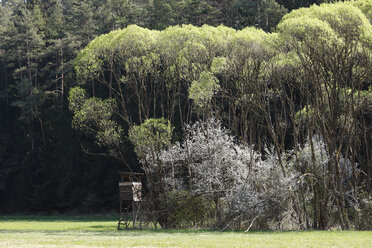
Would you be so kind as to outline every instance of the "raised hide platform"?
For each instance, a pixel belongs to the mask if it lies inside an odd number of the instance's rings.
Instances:
[[[135,228],[136,221],[138,214],[140,210],[140,204],[142,200],[142,182],[141,182],[143,174],[141,173],[126,172],[118,171],[121,179],[119,183],[119,197],[120,201],[119,214],[118,230],[122,229],[121,226],[125,226],[126,230],[129,226],[131,220],[133,224],[133,228]],[[141,221],[140,224],[141,227]]]

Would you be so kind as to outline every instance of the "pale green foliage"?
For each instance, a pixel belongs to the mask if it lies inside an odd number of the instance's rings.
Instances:
[[[210,64],[214,57],[223,53],[226,48],[227,43],[235,32],[233,29],[221,26],[217,27],[204,26],[200,28],[189,25],[185,25],[181,27],[179,26],[170,27],[160,33],[158,45],[159,52],[162,59],[168,70],[167,74],[172,78],[171,82],[178,78],[181,78],[190,82],[197,80],[201,72],[209,69]]]
[[[319,49],[323,47],[326,49],[330,48],[334,45],[342,41],[338,39],[337,35],[328,23],[324,21],[314,18],[307,17],[303,17],[291,18],[287,19],[278,25],[278,29],[281,33],[281,34],[286,36],[286,40],[290,39],[298,41],[298,45],[303,46],[311,46],[315,49]],[[313,42],[318,41],[320,42]]]
[[[90,42],[87,47],[80,52],[77,56],[75,60],[75,65],[76,63],[75,69],[77,76],[81,81],[78,82],[82,83],[87,79],[91,78],[97,75],[97,70],[99,70],[100,69],[102,65],[102,61],[100,61],[93,48],[93,42]],[[97,39],[101,37],[102,40],[101,36],[97,38]]]
[[[298,31],[308,31],[301,34],[309,36],[313,35],[326,38],[326,35],[332,35],[328,38],[333,39],[335,35],[338,37],[355,39],[362,36],[369,36],[371,32],[371,27],[368,20],[361,10],[349,4],[341,3],[336,3],[334,4],[324,4],[320,6],[314,5],[310,8],[295,10],[283,17],[282,21],[278,26],[278,28],[281,32],[286,31],[291,31],[291,27],[295,28],[294,23],[296,23],[300,26]],[[304,30],[307,25],[311,25],[308,29]],[[331,29],[334,33],[332,34]],[[321,31],[320,34],[317,32]]]
[[[100,120],[99,124],[100,130],[96,133],[97,143],[98,145],[103,146],[110,148],[117,148],[118,145],[124,141],[123,138],[123,131],[120,126],[118,126],[116,122],[112,120]]]
[[[296,76],[303,76],[304,72],[315,73],[308,65],[313,65],[320,77],[320,84],[330,83],[354,61],[362,61],[352,68],[354,75],[368,75],[368,65],[371,54],[368,50],[372,45],[371,24],[363,13],[370,13],[370,1],[363,0],[344,3],[326,4],[295,10],[285,16],[279,25],[276,33],[269,34],[253,27],[237,31],[223,26],[215,27],[208,26],[196,27],[191,25],[173,26],[161,31],[153,31],[132,25],[124,29],[110,32],[95,39],[80,53],[76,60],[76,72],[82,83],[92,77],[107,84],[108,71],[117,73],[118,87],[122,87],[129,95],[128,99],[135,97],[140,111],[150,105],[153,111],[139,114],[139,122],[148,117],[158,108],[160,95],[168,97],[169,102],[162,105],[175,106],[175,101],[180,100],[184,90],[199,108],[207,106],[220,88],[233,93],[232,97],[239,106],[248,108],[249,102],[254,103],[262,96],[262,89],[266,89],[265,95],[274,96],[274,90],[266,88],[272,67],[275,73],[284,69]],[[345,63],[343,68],[331,66],[336,53]],[[147,105],[140,103],[143,99],[148,100]],[[353,53],[342,52],[350,48]],[[121,106],[126,107],[125,99]],[[263,5],[272,1],[263,1]],[[337,68],[330,72],[328,68]],[[125,116],[126,121],[132,118]]]
[[[209,58],[207,48],[202,44],[191,41],[189,41],[184,44],[184,48],[179,52],[179,66],[181,74],[179,75],[184,79],[190,81],[196,78],[199,72],[207,69],[207,63]]]
[[[277,66],[288,66],[299,67],[301,61],[295,52],[290,52],[286,53],[279,53],[274,57],[273,61],[276,65]]]
[[[250,27],[237,32],[236,34],[229,44],[229,54],[230,60],[234,60],[235,63],[248,63],[252,60],[264,60],[265,56],[266,45],[266,41],[268,34],[262,30]],[[248,64],[244,64],[247,66],[248,67]],[[246,68],[249,70],[251,68]]]
[[[228,70],[227,65],[227,61],[226,57],[215,57],[212,62],[211,67],[211,72],[215,74],[222,73]]]
[[[214,57],[221,54],[226,50],[228,42],[237,31],[223,26],[216,27],[204,26],[200,28],[190,25],[170,27],[163,31],[153,31],[132,25],[124,29],[114,31],[96,38],[77,56],[75,69],[82,83],[92,77],[102,77],[104,64],[109,63],[114,60],[118,64],[122,64],[128,74],[134,77],[143,78],[149,73],[157,74],[157,66],[161,60],[166,69],[166,74],[172,79],[166,82],[170,86],[178,77],[191,82],[198,79],[201,72],[209,69],[210,64]],[[131,78],[127,76],[125,83]]]
[[[254,90],[260,88],[264,79],[271,56],[270,46],[267,40],[269,36],[267,33],[261,30],[252,27],[238,31],[229,44],[226,56],[227,58],[227,66],[228,70],[224,74],[228,77],[224,80],[229,88],[231,86],[236,88],[237,92],[235,96],[237,99],[236,104],[239,104],[248,101],[249,99],[255,101],[251,98],[254,97]]]
[[[69,105],[69,109],[73,112],[79,111],[86,100],[87,99],[86,92],[85,90],[79,87],[75,87],[70,90],[68,98]]]
[[[249,27],[237,32],[236,34],[229,44],[229,55],[230,59],[235,60],[237,62],[242,61],[242,63],[252,59],[257,59],[262,60],[265,58],[264,53],[266,46],[266,42],[265,42],[268,37],[267,33],[257,28]]]
[[[195,81],[193,81],[189,89],[189,95],[190,99],[193,99],[195,103],[198,107],[203,107],[207,105],[211,100],[214,95],[219,89],[220,87],[218,83],[218,80],[212,73],[208,72],[202,72],[199,79]]]
[[[275,59],[279,66],[287,65],[295,68],[297,63],[303,68],[296,71],[311,70],[318,68],[316,73],[323,76],[321,84],[328,84],[334,79],[343,74],[356,61],[361,65],[353,67],[353,73],[359,76],[364,75],[369,70],[370,66],[367,61],[370,60],[372,43],[372,26],[362,11],[349,2],[347,3],[323,4],[320,7],[315,5],[309,8],[295,10],[283,17],[282,22],[277,26],[278,34],[277,42],[283,44],[276,47],[284,52],[278,54]],[[329,66],[335,64],[334,59],[344,62],[338,62],[337,66]],[[319,66],[327,70],[319,70]]]
[[[350,4],[360,9],[369,20],[371,23],[372,19],[372,1],[370,0],[352,0],[354,1],[350,1],[346,2],[346,4]]]
[[[162,118],[156,119],[153,118],[145,120],[141,125],[131,127],[129,131],[129,139],[134,145],[136,154],[141,158],[143,158],[150,153],[154,154],[160,152],[161,149],[165,149],[170,145],[172,137],[172,132],[174,128],[171,125],[169,121]]]
[[[76,64],[75,69],[78,76],[83,82],[87,79],[94,76],[102,76],[103,71],[102,70],[104,64],[116,58],[120,62],[124,63],[126,70],[133,73],[139,72],[139,75],[143,75],[154,68],[153,61],[157,59],[157,56],[152,52],[159,32],[141,28],[135,25],[130,25],[126,29],[113,31],[108,34],[102,35],[93,40],[87,47],[80,52],[75,61]]]
[[[71,89],[69,93],[69,108],[74,114],[72,122],[72,127],[82,131],[87,134],[94,134],[96,138],[96,144],[110,148],[116,148],[122,141],[123,129],[112,119],[116,109],[116,105],[115,101],[111,99],[105,100],[93,97],[94,98],[86,98],[86,91],[78,87],[77,87]]]
[[[233,73],[243,74],[242,76],[246,78],[252,76],[251,72],[257,69],[254,65],[256,62],[260,63],[265,61],[266,55],[267,46],[266,41],[268,34],[260,29],[249,27],[237,32],[233,40],[230,42],[229,47],[231,50],[229,54],[229,61],[234,65],[230,65],[231,67],[240,70]]]
[[[350,81],[349,77],[341,77],[351,66],[353,75],[363,81],[370,71],[370,58],[366,56],[371,56],[372,34],[372,26],[360,9],[353,6],[363,6],[365,14],[369,5],[368,1],[357,1],[353,2],[330,4],[324,4],[320,6],[315,5],[309,8],[296,10],[285,16],[282,21],[278,26],[279,36],[279,40],[284,48],[290,46],[292,50],[277,54],[275,60],[278,66],[282,66],[287,65],[295,67],[301,65],[297,72],[305,70],[313,75],[318,74],[317,81],[313,81],[313,87],[317,89],[319,96],[323,99],[330,95],[330,89],[333,89],[332,94],[338,94],[334,96],[345,104],[351,99],[355,99],[354,107],[359,104],[357,94],[354,98],[347,92],[346,88],[351,86],[356,87],[355,83],[359,80]],[[296,122],[299,123],[300,119],[309,120],[310,116],[321,113],[326,121],[332,118],[338,118],[339,123],[349,123],[353,119],[348,113],[344,113],[336,117],[331,115],[335,113],[330,111],[334,106],[327,106],[335,102],[326,102],[319,106],[323,109],[317,111],[311,106],[306,106],[296,114]],[[337,82],[337,92],[336,89],[331,82]],[[339,60],[336,64],[335,60]],[[324,69],[319,70],[319,67]]]
[[[112,44],[115,47],[111,47],[112,51],[118,52],[118,58],[124,59],[132,57],[141,57],[152,51],[153,51],[155,43],[158,37],[159,31],[153,31],[133,25],[131,25],[125,29],[117,31],[121,34],[118,37],[117,41]]]
[[[264,31],[263,30],[252,27],[248,27],[244,29],[237,32],[235,37],[234,38],[238,40],[243,40],[246,42],[258,42],[262,41],[267,37],[267,33]]]

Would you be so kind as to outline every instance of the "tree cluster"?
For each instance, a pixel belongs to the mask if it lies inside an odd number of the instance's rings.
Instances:
[[[147,177],[152,204],[160,214],[166,208],[168,192],[192,194],[190,199],[203,204],[209,204],[207,199],[194,198],[201,188],[206,192],[212,191],[216,221],[218,225],[229,216],[234,220],[245,221],[267,216],[259,211],[254,217],[252,205],[255,198],[272,198],[273,205],[259,205],[272,211],[274,206],[293,210],[290,216],[302,228],[326,229],[338,225],[343,229],[349,229],[351,224],[358,228],[366,228],[371,211],[368,195],[371,187],[371,107],[371,4],[368,0],[319,5],[295,10],[284,16],[274,32],[270,33],[253,27],[237,30],[223,26],[214,27],[206,25],[199,27],[188,25],[169,27],[162,31],[151,30],[132,25],[95,38],[77,57],[75,68],[79,84],[91,90],[94,98],[86,98],[84,90],[78,87],[69,92],[70,109],[74,111],[73,124],[96,135],[96,142],[125,164],[128,170],[134,169],[126,160],[126,155],[132,143]],[[298,175],[297,184],[286,198],[281,193],[276,202],[273,195],[259,196],[264,190],[275,191],[275,179],[290,182],[292,170]],[[215,118],[235,136],[242,147],[236,144],[218,127],[209,131],[217,137],[209,137],[208,124],[198,124],[206,128],[188,127],[195,121],[208,121]],[[249,176],[266,182],[252,195],[253,190],[239,191],[239,187],[254,188],[255,180],[238,183]],[[163,151],[170,147],[172,129],[174,140],[182,143],[170,149],[171,159]],[[158,221],[164,226],[169,226],[170,213],[159,216]],[[281,171],[281,177],[267,175],[274,171]],[[252,212],[238,212],[237,206]],[[223,154],[236,154],[233,158]],[[129,140],[124,137],[129,132]]]

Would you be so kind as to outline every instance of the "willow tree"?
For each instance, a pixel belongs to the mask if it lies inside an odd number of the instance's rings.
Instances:
[[[274,148],[279,160],[281,160],[281,154],[285,148],[284,143],[287,129],[279,125],[285,118],[285,107],[280,98],[281,90],[281,85],[272,79],[271,74],[273,63],[273,59],[278,52],[275,49],[274,42],[277,36],[276,34],[269,34],[261,30],[254,28],[247,28],[237,32],[229,42],[224,57],[216,57],[212,64],[212,70],[220,81],[222,96],[222,103],[219,109],[219,114],[226,123],[238,136],[244,143],[256,145],[256,149],[261,151],[267,143],[273,144]],[[284,165],[280,162],[284,174]],[[271,107],[275,104],[276,108]]]
[[[164,177],[166,173],[164,167],[160,158],[160,154],[163,149],[167,149],[171,145],[173,127],[171,125],[168,121],[162,118],[156,119],[152,118],[147,120],[140,125],[133,126],[129,131],[129,138],[135,147],[135,151],[140,160],[146,175],[147,180],[157,198],[164,194],[165,194]]]
[[[358,174],[357,165],[356,150],[360,141],[357,128],[358,116],[361,105],[361,92],[364,88],[371,71],[371,24],[365,16],[359,9],[343,3],[326,4],[305,9],[296,10],[285,16],[278,27],[279,32],[287,51],[296,57],[301,69],[297,79],[299,92],[302,98],[303,109],[301,115],[307,117],[304,128],[311,143],[313,134],[317,134],[322,136],[326,145],[327,153],[331,158],[328,163],[327,169],[334,177],[328,179],[324,178],[320,181],[314,182],[314,227],[323,229],[329,227],[329,203],[333,202],[337,206],[339,222],[342,228],[348,228],[348,216],[346,212],[346,194],[349,189],[345,182],[347,176],[342,169],[340,161],[343,158],[351,159],[353,168],[353,178],[356,179]],[[313,167],[316,163],[316,156],[313,156]],[[313,151],[315,144],[310,144]]]
[[[168,216],[171,214],[167,205],[167,200],[165,176],[169,172],[163,164],[163,162],[160,158],[162,150],[166,149],[171,145],[173,127],[171,126],[170,122],[162,118],[154,119],[156,118],[146,119],[146,121],[140,125],[135,125],[129,129],[129,139],[134,145],[135,151],[141,163],[142,168],[145,172],[148,190],[146,196],[145,207],[148,205],[149,210],[156,211],[155,222],[159,222],[162,227],[169,227],[169,223]]]
[[[180,27],[181,26],[170,27],[161,32],[159,42],[159,54],[164,67],[161,80],[166,84],[167,90],[167,94],[165,99],[168,107],[166,112],[168,117],[171,121],[176,121],[182,125],[191,121],[193,112],[193,102],[189,101],[189,88],[193,82],[198,82],[205,81],[206,75],[210,75],[211,65],[214,57],[224,55],[228,41],[234,36],[235,30],[221,26],[217,27],[204,26],[199,28],[189,25]],[[176,115],[178,120],[175,119]]]

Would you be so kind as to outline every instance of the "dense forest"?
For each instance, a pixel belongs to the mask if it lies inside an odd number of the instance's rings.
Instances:
[[[0,211],[4,213],[27,212],[61,213],[72,212],[87,213],[116,210],[118,205],[117,170],[146,172],[149,200],[146,205],[162,213],[156,220],[164,227],[209,226],[236,228],[244,227],[273,228],[272,220],[301,228],[325,229],[337,225],[346,230],[352,225],[360,229],[371,228],[372,130],[371,94],[372,1],[363,0],[332,4],[312,5],[334,1],[254,0],[114,0],[98,1],[56,0],[38,1],[2,0],[0,11]],[[249,194],[237,196],[234,192],[242,185],[252,187]],[[254,178],[247,179],[255,171]],[[213,175],[215,171],[224,176]]]

